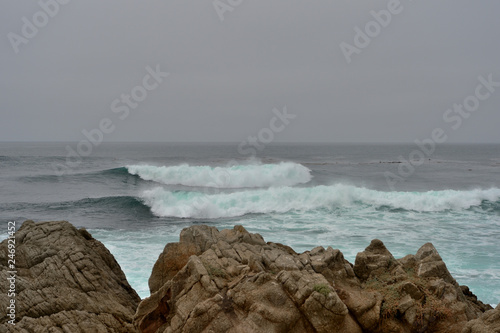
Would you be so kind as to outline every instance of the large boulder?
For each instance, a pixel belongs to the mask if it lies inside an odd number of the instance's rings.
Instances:
[[[373,325],[373,320],[364,324],[364,318],[357,319],[364,328],[379,332],[460,332],[467,321],[477,318],[490,307],[481,303],[467,288],[460,287],[450,273],[438,252],[431,243],[424,244],[415,254],[396,260],[380,240],[373,240],[365,250],[357,255],[354,267],[354,271],[361,281],[362,289],[381,295],[380,312],[380,317],[375,329]],[[464,295],[463,290],[467,290],[468,296]]]
[[[329,332],[361,332],[361,329],[338,295],[331,280],[314,270],[327,271],[329,275],[349,276],[355,279],[351,266],[345,264],[343,257],[332,250],[317,249],[313,255],[305,253],[301,257],[290,248],[280,244],[266,243],[260,235],[248,233],[241,225],[233,229],[218,231],[215,227],[193,226],[182,231],[179,244],[166,246],[153,270],[150,284],[152,295],[141,302],[135,317],[135,324],[141,332]],[[181,262],[185,262],[186,253],[193,252],[182,269],[164,264],[167,258],[174,263],[176,254],[180,253]],[[319,260],[327,258],[325,265],[319,265]]]
[[[456,283],[432,243],[426,244],[415,254],[397,260],[380,240],[375,240],[362,252],[357,255],[355,266],[346,261],[340,251],[332,248],[318,247],[300,254],[294,252],[290,247],[275,243],[266,243],[260,235],[247,232],[241,225],[231,230],[221,230],[207,226],[193,226],[182,230],[179,243],[168,244],[155,265],[150,280],[151,296],[141,302],[135,316],[134,323],[139,331],[147,333],[200,332],[424,332],[461,332],[466,322],[479,317],[488,307],[478,301],[472,293]]]
[[[140,299],[136,292],[129,285],[120,267],[110,252],[84,229],[78,230],[67,221],[35,223],[27,220],[15,234],[15,267],[17,274],[15,285],[16,325],[8,324],[9,318],[4,310],[0,312],[0,332],[137,332],[131,322]],[[4,240],[0,245],[0,281],[5,281],[9,277],[8,258],[7,253],[8,241]],[[6,309],[11,299],[8,295],[9,284],[0,282],[0,307]]]

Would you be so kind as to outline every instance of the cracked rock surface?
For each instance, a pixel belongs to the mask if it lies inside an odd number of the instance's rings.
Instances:
[[[129,284],[115,259],[107,249],[84,229],[78,230],[67,222],[50,222],[36,223],[27,220],[16,233],[16,327],[7,323],[8,283],[0,283],[0,332],[145,332],[149,333],[178,332],[194,333],[243,332],[374,332],[424,332],[467,333],[500,332],[499,306],[495,310],[481,302],[466,286],[460,286],[450,273],[435,247],[428,242],[414,254],[397,260],[380,240],[373,240],[368,247],[357,255],[354,266],[348,262],[338,249],[318,247],[300,254],[288,246],[264,241],[260,235],[247,232],[242,226],[220,231],[213,227],[198,225],[182,230],[179,243],[167,244],[154,266],[149,282],[151,296],[141,301]],[[0,245],[0,279],[6,281],[9,276],[7,244],[6,239]]]
[[[178,243],[167,244],[155,265],[149,281],[151,296],[140,303],[134,318],[134,326],[143,333],[206,332],[388,332],[462,332],[467,322],[478,318],[491,307],[483,304],[464,286],[460,287],[448,271],[445,264],[432,244],[426,244],[415,254],[396,260],[380,240],[373,240],[366,249],[358,254],[354,265],[350,264],[338,249],[318,247],[300,254],[285,245],[267,242],[258,234],[249,233],[242,226],[220,231],[213,227],[201,225],[183,229]],[[472,329],[486,325],[497,316],[487,312],[474,326],[467,326],[468,332],[480,332]]]
[[[27,220],[15,234],[16,245],[15,264],[17,272],[16,287],[16,326],[6,323],[9,319],[5,311],[10,301],[8,294],[9,284],[4,282],[10,276],[8,266],[7,239],[0,243],[0,305],[0,332],[137,332],[131,322],[140,299],[136,292],[129,285],[124,274],[115,259],[102,243],[96,240],[84,229],[79,230],[66,221],[36,223]]]

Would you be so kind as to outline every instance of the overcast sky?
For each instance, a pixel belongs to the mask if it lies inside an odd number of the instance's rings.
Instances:
[[[352,54],[349,64],[340,47],[341,42],[355,46],[355,26],[365,31],[365,24],[375,20],[371,12],[386,9],[393,1],[364,1],[242,0],[219,0],[219,14],[211,1],[71,0],[51,16],[41,13],[42,8],[37,1],[3,0],[0,5],[0,141],[78,141],[84,138],[81,130],[97,128],[102,119],[110,118],[115,130],[105,134],[105,141],[240,141],[268,126],[274,115],[272,109],[287,107],[288,113],[297,115],[284,130],[274,136],[276,141],[359,142],[408,142],[429,138],[434,128],[442,128],[449,137],[449,142],[500,142],[500,87],[488,96],[468,118],[449,122],[443,120],[446,110],[474,95],[481,76],[500,83],[500,1],[444,0],[440,1],[402,0],[386,27],[374,23],[370,44]],[[112,103],[123,94],[130,94],[134,87],[142,86],[148,67],[155,69],[158,64],[161,71],[171,73],[153,90],[154,79],[149,79],[147,97],[125,117],[124,102],[119,100],[114,108],[123,107],[120,112],[112,112]],[[41,26],[35,34],[27,26],[35,21]],[[483,87],[481,91],[483,96],[489,91]]]

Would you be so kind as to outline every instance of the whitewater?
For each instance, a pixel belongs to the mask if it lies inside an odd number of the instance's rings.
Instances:
[[[207,218],[212,219],[224,217],[236,217],[252,213],[266,214],[271,213],[303,212],[320,209],[333,210],[337,208],[350,208],[357,209],[364,206],[379,208],[385,207],[420,212],[432,212],[467,209],[489,203],[497,205],[500,198],[500,189],[494,188],[486,190],[456,191],[452,190],[442,191],[416,192],[384,192],[340,184],[329,186],[319,186],[308,188],[274,187],[264,190],[243,191],[231,193],[205,194],[201,192],[169,191],[159,187],[143,192],[141,197],[155,215],[163,217],[198,218]]]
[[[398,173],[398,155],[407,156],[414,147],[410,145],[279,145],[266,147],[265,153],[253,160],[246,160],[238,156],[234,144],[104,144],[95,153],[65,175],[56,176],[51,165],[63,162],[64,144],[18,143],[0,144],[0,220],[4,221],[32,219],[36,221],[67,220],[77,226],[86,228],[113,253],[132,285],[143,298],[149,296],[148,281],[153,265],[167,242],[176,242],[182,229],[193,224],[207,224],[221,229],[240,224],[251,232],[260,233],[266,240],[290,245],[297,253],[319,246],[339,248],[350,262],[375,238],[381,239],[397,258],[414,252],[426,242],[433,242],[458,283],[467,285],[482,301],[495,305],[500,302],[500,153],[500,145],[452,145],[439,147],[435,154],[393,190],[387,185],[384,172]]]
[[[164,184],[177,184],[189,186],[224,188],[236,188],[255,187],[278,186],[289,186],[306,183],[311,180],[311,170],[297,163],[286,162],[282,162],[278,164],[258,164],[236,165],[225,167],[197,166],[191,166],[186,164],[171,166],[131,165],[126,167],[132,175],[137,175],[143,179],[158,182]]]

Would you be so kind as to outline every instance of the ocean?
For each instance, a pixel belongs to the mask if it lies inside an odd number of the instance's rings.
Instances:
[[[104,243],[118,261],[132,286],[142,298],[149,296],[148,281],[153,264],[167,243],[176,242],[182,229],[195,224],[207,224],[221,229],[240,224],[250,231],[260,233],[266,240],[290,245],[298,253],[319,245],[339,248],[350,263],[375,238],[381,239],[396,258],[415,252],[425,243],[432,242],[459,283],[467,285],[483,302],[495,305],[500,302],[500,145],[465,145],[451,144],[419,147],[415,144],[274,144],[263,147],[253,159],[238,152],[238,143],[104,143],[96,147],[85,157],[67,157],[68,149],[77,150],[76,143],[0,143],[0,222],[4,226],[0,233],[2,239],[7,238],[7,221],[16,221],[18,228],[26,218],[36,221],[67,220],[76,226],[87,228],[95,238]]]

